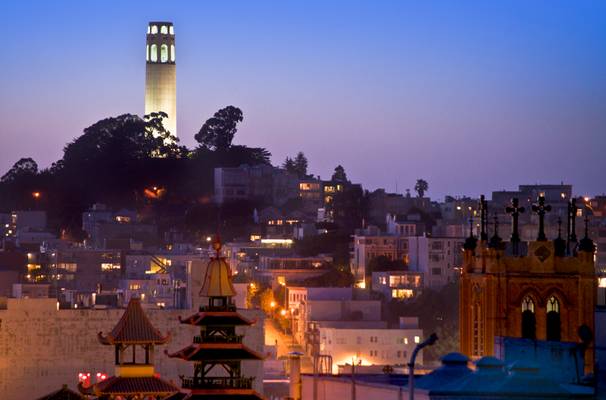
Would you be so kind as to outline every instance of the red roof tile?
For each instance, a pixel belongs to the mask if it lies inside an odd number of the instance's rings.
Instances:
[[[36,400],[82,400],[85,398],[73,391],[68,388],[65,384],[60,390],[53,392]]]
[[[140,394],[147,395],[168,394],[177,392],[180,390],[176,386],[157,377],[117,377],[113,376],[103,381],[96,384],[94,389],[95,393],[101,395],[114,394],[112,395],[127,394]]]
[[[164,344],[170,339],[169,335],[164,336],[152,325],[141,306],[139,298],[131,298],[126,310],[117,324],[111,332],[107,336],[103,336],[101,332],[98,335],[99,341],[103,344],[114,344],[118,343],[129,344]]]

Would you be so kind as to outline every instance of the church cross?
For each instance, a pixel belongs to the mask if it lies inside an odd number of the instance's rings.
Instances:
[[[532,205],[532,211],[536,213],[539,217],[539,230],[538,234],[537,241],[547,241],[545,234],[544,229],[544,222],[545,214],[551,211],[551,206],[545,204],[545,198],[543,195],[539,195],[537,203]]]
[[[519,233],[518,228],[518,219],[520,215],[525,212],[525,207],[519,206],[519,202],[518,198],[512,198],[511,202],[511,206],[507,206],[505,211],[512,216],[512,232],[510,240],[513,246],[514,255],[517,255],[518,249],[518,245],[520,241]]]

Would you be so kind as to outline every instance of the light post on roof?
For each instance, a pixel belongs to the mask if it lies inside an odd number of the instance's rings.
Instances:
[[[409,400],[414,400],[414,367],[416,358],[419,351],[428,346],[434,345],[438,339],[438,336],[433,332],[429,337],[429,338],[424,341],[416,346],[411,356],[409,364],[408,363],[409,369],[409,378],[408,382],[409,390]]]

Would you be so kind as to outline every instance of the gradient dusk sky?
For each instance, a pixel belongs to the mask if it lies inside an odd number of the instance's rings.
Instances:
[[[242,108],[245,118],[234,142],[269,148],[275,165],[302,149],[309,158],[310,172],[327,179],[336,165],[343,164],[350,178],[370,189],[381,187],[402,192],[421,177],[429,181],[429,196],[476,194],[534,183],[572,183],[578,195],[606,192],[606,1],[212,1],[0,1],[3,46],[0,55],[0,116],[1,120],[0,175],[21,157],[33,157],[43,168],[61,157],[64,144],[80,134],[84,128],[105,117],[144,111],[145,31],[149,20],[168,20],[175,24],[178,97],[178,131],[183,144],[191,147],[202,123],[222,106],[233,105]]]

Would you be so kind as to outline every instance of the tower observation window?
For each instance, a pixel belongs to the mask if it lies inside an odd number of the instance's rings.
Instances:
[[[175,62],[175,46],[173,45],[171,45],[171,62]]]
[[[156,44],[152,44],[151,47],[151,52],[150,57],[152,62],[157,62],[157,46]]]
[[[163,25],[162,27],[161,25],[161,34],[168,34],[168,30],[167,26]]]
[[[151,34],[157,34],[158,32],[158,27],[155,25],[154,24],[151,28]]]
[[[162,44],[161,47],[160,61],[163,63],[168,61],[168,47],[166,44]]]

